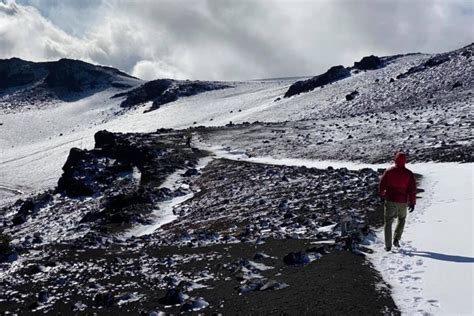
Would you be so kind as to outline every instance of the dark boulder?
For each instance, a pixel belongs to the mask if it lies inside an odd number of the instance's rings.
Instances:
[[[302,93],[311,91],[318,87],[332,83],[350,76],[350,70],[340,65],[337,66],[331,67],[328,71],[320,75],[314,77],[310,79],[302,81],[298,81],[289,87],[288,91],[285,93],[284,97],[286,98]]]
[[[23,203],[18,211],[18,214],[25,214],[23,215],[30,214],[35,208],[35,204],[32,199],[27,199],[27,200],[23,202]]]
[[[302,265],[310,263],[311,260],[305,252],[300,251],[300,252],[293,253],[295,252],[291,252],[284,257],[283,260],[285,264],[290,265]]]
[[[115,138],[116,140],[115,134],[105,130],[103,130],[96,132],[94,136],[95,144],[95,148],[103,148],[107,147],[114,146],[116,145]]]
[[[180,291],[176,289],[169,289],[165,295],[165,296],[159,299],[158,301],[160,304],[167,305],[175,305],[184,303],[185,300],[187,296]]]
[[[32,264],[27,270],[27,273],[28,275],[32,275],[40,273],[44,271],[44,267],[40,265],[36,264]]]
[[[188,177],[198,175],[199,173],[200,172],[196,169],[192,168],[193,169],[188,169],[183,175],[184,177]]]
[[[15,226],[21,225],[22,224],[26,222],[27,220],[26,216],[23,214],[18,214],[20,215],[16,215],[12,220],[12,224]]]
[[[460,87],[464,86],[463,85],[462,83],[463,82],[457,81],[453,84],[452,89],[454,89]]]
[[[47,302],[49,298],[48,292],[47,290],[43,290],[38,293],[38,302],[42,303],[46,303]]]
[[[182,97],[195,95],[207,91],[228,88],[231,86],[225,84],[212,82],[200,81],[183,81],[168,79],[158,79],[146,83],[130,91],[114,95],[113,98],[122,97],[127,97],[121,104],[121,108],[128,108],[143,104],[152,100],[152,106],[146,112],[158,109],[161,105],[175,101]]]
[[[346,101],[350,101],[356,98],[359,94],[359,92],[355,90],[356,91],[354,91],[350,93],[345,96]]]
[[[114,296],[111,292],[104,292],[100,293],[97,293],[94,298],[94,302],[96,306],[111,307],[114,305],[116,300]]]
[[[63,169],[64,172],[68,172],[73,171],[75,167],[79,165],[80,161],[85,158],[86,152],[87,151],[74,147],[72,148],[71,148],[67,159],[62,169]]]
[[[59,179],[58,184],[56,190],[59,193],[63,193],[70,197],[90,196],[94,194],[94,190],[91,186],[76,178],[72,176],[64,175]]]
[[[370,55],[371,56],[366,56],[362,58],[360,62],[355,62],[353,68],[361,70],[372,70],[380,68],[384,65],[382,61],[378,56]]]

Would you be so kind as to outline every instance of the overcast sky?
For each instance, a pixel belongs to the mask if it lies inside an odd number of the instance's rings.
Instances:
[[[474,0],[401,0],[395,1],[373,0],[286,0],[201,0],[15,0],[0,0],[0,58],[18,57],[33,61],[54,60],[64,57],[73,58],[115,67],[144,79],[159,78],[233,80],[280,77],[318,74],[337,64],[352,65],[353,61],[370,54],[385,55],[412,52],[442,52],[462,47],[474,41]]]

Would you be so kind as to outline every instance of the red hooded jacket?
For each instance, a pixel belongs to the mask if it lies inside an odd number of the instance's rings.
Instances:
[[[413,173],[405,167],[406,161],[406,155],[402,153],[398,153],[395,158],[395,166],[392,167],[386,170],[380,180],[379,187],[379,195],[388,201],[400,203],[407,203],[410,205],[415,205],[416,201],[416,182]]]

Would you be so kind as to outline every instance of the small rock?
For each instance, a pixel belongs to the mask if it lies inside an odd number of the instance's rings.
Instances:
[[[288,265],[302,265],[310,263],[310,259],[305,252],[301,252],[301,251],[296,253],[292,252],[291,252],[283,258],[283,261]]]
[[[97,293],[94,298],[95,305],[98,306],[110,307],[114,305],[115,303],[115,298],[111,292],[108,292],[104,293]]]
[[[184,303],[184,302],[188,297],[187,295],[176,289],[169,289],[165,295],[165,296],[159,299],[158,301],[160,304],[167,305],[175,305]]]
[[[47,290],[43,290],[38,293],[38,301],[41,303],[46,303],[48,300],[49,299],[48,292]]]

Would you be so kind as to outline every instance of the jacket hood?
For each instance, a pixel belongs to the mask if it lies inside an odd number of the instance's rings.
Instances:
[[[406,162],[407,158],[406,159],[406,154],[399,152],[401,153],[397,153],[394,160],[397,167],[405,167]]]

